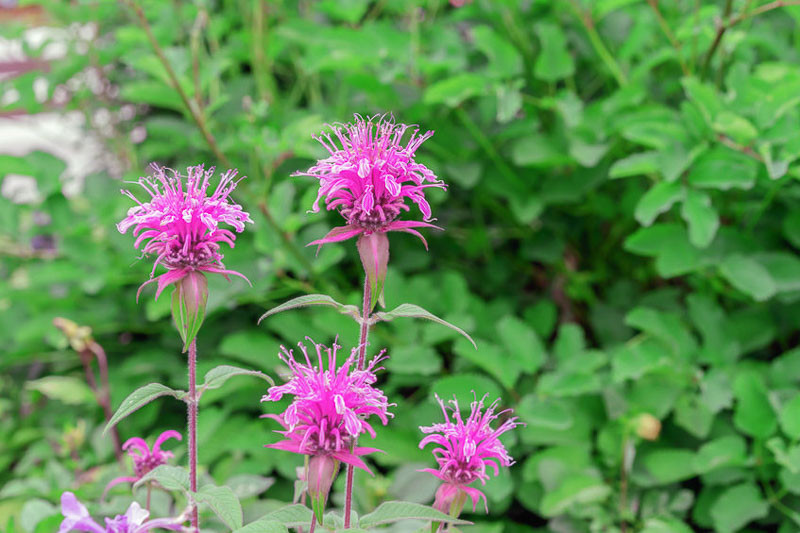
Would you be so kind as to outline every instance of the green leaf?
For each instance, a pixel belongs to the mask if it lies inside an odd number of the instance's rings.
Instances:
[[[774,433],[777,427],[777,418],[774,410],[768,399],[766,387],[758,375],[752,371],[739,374],[734,382],[733,388],[736,401],[734,413],[734,424],[742,431],[756,438],[765,439]]]
[[[566,37],[559,26],[550,22],[540,22],[534,26],[541,48],[538,56],[534,65],[534,74],[540,79],[552,82],[571,76],[575,70],[574,62],[567,49],[567,42]]]
[[[207,485],[201,488],[198,492],[192,495],[198,503],[206,504],[225,525],[232,530],[242,528],[243,522],[243,514],[241,505],[238,499],[234,493],[230,488],[225,486],[219,487]]]
[[[487,25],[481,25],[471,29],[476,48],[486,55],[488,59],[486,70],[488,75],[497,78],[507,78],[516,76],[522,73],[523,63],[520,54],[513,45]]]
[[[636,153],[616,161],[609,170],[609,177],[614,179],[656,173],[660,168],[658,152],[649,151],[647,152]]]
[[[575,505],[596,503],[607,499],[611,492],[610,487],[604,484],[600,479],[584,474],[573,474],[565,479],[558,488],[545,494],[540,505],[541,514],[546,517],[550,517],[560,515]]]
[[[683,202],[681,213],[683,219],[687,222],[689,230],[689,240],[694,247],[705,248],[713,241],[720,224],[718,214],[712,205],[709,195],[703,192],[690,189],[687,192]]]
[[[754,520],[766,517],[769,509],[769,504],[764,500],[758,487],[753,482],[746,482],[727,489],[719,496],[711,507],[710,513],[716,530],[720,532],[730,532],[737,531]]]
[[[258,323],[270,316],[284,311],[307,306],[316,305],[326,305],[334,307],[341,313],[353,316],[356,320],[360,320],[360,314],[357,307],[353,305],[345,305],[338,302],[328,295],[320,294],[311,294],[294,298],[269,310],[259,318]]]
[[[573,420],[569,411],[558,400],[544,399],[540,399],[533,394],[529,394],[522,398],[516,409],[517,413],[523,421],[527,424],[529,428],[542,428],[552,430],[565,430],[570,428],[573,424]]]
[[[779,419],[781,428],[785,434],[793,440],[797,440],[800,439],[800,394],[796,394],[791,400],[782,406]]]
[[[636,206],[634,215],[636,219],[641,225],[648,226],[654,222],[658,215],[667,211],[678,201],[682,199],[684,195],[684,190],[682,185],[678,182],[659,182],[649,189],[640,199]]]
[[[721,97],[713,86],[703,82],[693,77],[685,77],[681,81],[688,98],[695,103],[700,110],[706,122],[710,125],[714,121],[716,116],[722,110]]]
[[[147,473],[134,484],[134,488],[141,486],[150,481],[156,482],[167,491],[180,491],[188,493],[190,489],[189,473],[185,468],[168,465],[160,465]]]
[[[284,533],[287,528],[300,527],[305,527],[310,524],[312,517],[312,511],[304,505],[298,504],[293,504],[276,510],[266,514],[255,521],[235,531],[234,533]],[[279,524],[280,528],[274,524]]]
[[[643,528],[639,533],[692,533],[693,530],[683,522],[674,518],[649,518],[645,523]]]
[[[714,120],[713,125],[714,130],[723,135],[733,138],[737,143],[745,145],[747,144],[758,136],[758,131],[752,123],[743,117],[729,111],[723,111],[718,114]]]
[[[203,384],[199,386],[200,392],[209,389],[216,389],[222,386],[226,381],[232,377],[242,375],[248,375],[258,377],[266,381],[274,386],[274,381],[267,375],[259,371],[249,370],[229,365],[220,365],[208,371],[205,375]]]
[[[73,405],[87,404],[95,402],[95,398],[94,394],[87,384],[82,380],[78,378],[67,376],[47,376],[36,380],[26,382],[25,387],[31,390],[36,390],[48,398],[60,401],[66,404]]]
[[[726,148],[717,147],[701,155],[691,168],[687,178],[688,183],[696,187],[728,190],[733,188],[744,189],[750,189],[754,185],[758,169],[758,163],[745,155]]]
[[[175,390],[159,383],[151,383],[136,390],[132,393],[122,402],[117,410],[109,421],[104,430],[104,434],[113,427],[120,421],[145,405],[162,396],[171,396],[177,399],[181,400],[185,397],[186,393],[182,391]]]
[[[429,506],[409,502],[391,501],[383,503],[372,512],[361,517],[358,524],[360,528],[366,529],[403,520],[417,520],[432,521],[456,524],[471,524],[471,522],[458,519],[445,514]]]
[[[705,443],[698,451],[694,459],[693,463],[695,471],[699,474],[703,474],[722,467],[743,465],[746,459],[746,442],[740,435],[729,435]]]
[[[497,330],[503,344],[510,354],[520,362],[523,370],[529,373],[534,373],[545,363],[546,350],[535,330],[517,318],[511,315],[506,315],[497,324]]]
[[[776,285],[766,268],[753,259],[737,253],[726,258],[719,266],[720,274],[736,288],[758,301],[764,301],[774,296],[777,291]]]
[[[426,90],[423,96],[423,103],[431,105],[444,104],[450,107],[456,107],[464,101],[474,96],[484,94],[486,91],[487,80],[482,76],[471,73],[462,73],[435,83],[429,86]]]
[[[233,533],[288,533],[288,527],[277,520],[267,519],[262,518],[244,526],[244,527],[235,530]],[[310,519],[309,520],[300,525],[301,527],[310,523]]]
[[[371,322],[384,321],[390,321],[398,317],[421,318],[433,321],[454,330],[466,338],[477,350],[477,346],[472,338],[466,332],[454,325],[440,318],[426,310],[414,304],[405,303],[388,312],[377,312],[372,315]]]
[[[691,478],[696,475],[694,464],[695,453],[687,449],[669,448],[660,448],[652,451],[643,457],[643,463],[655,480],[660,484],[669,484]]]
[[[495,345],[487,342],[481,342],[481,349],[474,349],[474,345],[470,346],[460,338],[455,344],[454,350],[457,355],[468,360],[494,377],[508,390],[512,390],[521,372],[516,354],[502,349]]]
[[[565,147],[560,145],[554,137],[537,133],[521,137],[514,142],[511,152],[511,157],[514,164],[523,167],[553,167],[568,164],[572,162],[571,158],[565,155]]]

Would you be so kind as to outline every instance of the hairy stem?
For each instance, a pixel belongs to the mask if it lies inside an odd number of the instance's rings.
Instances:
[[[361,324],[359,342],[359,355],[357,363],[357,369],[362,370],[365,364],[366,352],[369,330],[369,320],[371,312],[370,306],[371,300],[371,295],[369,279],[365,271],[365,278],[363,295]],[[352,506],[352,497],[354,477],[354,466],[348,465],[347,472],[344,515],[344,526],[347,530],[350,526],[350,518]],[[351,451],[355,444],[354,442],[351,446]]]
[[[187,401],[188,409],[188,437],[190,480],[190,488],[192,492],[197,492],[197,464],[198,460],[197,439],[197,425],[198,407],[196,385],[196,360],[197,356],[196,339],[193,339],[189,347],[189,358],[188,362],[189,382],[189,396]],[[199,519],[196,505],[192,508],[191,517],[192,528],[195,533],[199,532]]]

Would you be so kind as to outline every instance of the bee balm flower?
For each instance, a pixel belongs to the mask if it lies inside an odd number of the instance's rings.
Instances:
[[[328,210],[338,210],[348,224],[335,228],[325,237],[309,244],[322,245],[376,232],[403,231],[416,235],[427,245],[424,238],[413,228],[434,226],[428,222],[432,220],[431,208],[424,195],[425,188],[434,187],[445,189],[446,185],[428,168],[414,159],[416,151],[424,141],[433,135],[432,130],[420,135],[415,127],[404,143],[403,138],[410,127],[404,124],[397,124],[390,118],[376,116],[365,120],[357,114],[352,124],[329,125],[330,131],[314,137],[326,148],[330,155],[304,172],[296,172],[294,176],[310,176],[318,179],[320,183],[319,191],[312,210],[318,213],[320,200],[324,198]],[[398,220],[400,213],[411,210],[405,200],[415,203],[421,211],[424,221]]]
[[[133,461],[134,472],[134,476],[125,476],[116,478],[109,482],[104,491],[104,496],[114,486],[118,484],[127,482],[134,483],[156,467],[166,463],[169,458],[173,457],[172,452],[161,450],[161,445],[167,440],[173,438],[179,440],[183,440],[179,432],[173,430],[169,430],[162,433],[155,441],[151,449],[143,439],[136,437],[129,439],[123,444],[122,449],[126,451]]]
[[[206,171],[202,165],[187,168],[187,177],[180,176],[176,171],[152,164],[153,176],[139,178],[138,183],[150,196],[149,201],[141,202],[129,190],[122,190],[123,194],[134,200],[137,205],[131,208],[126,217],[116,226],[122,234],[132,227],[137,250],[142,244],[144,254],[156,256],[150,279],[139,288],[137,299],[143,287],[153,282],[157,283],[156,299],[167,286],[178,282],[193,273],[205,272],[237,275],[246,279],[242,274],[225,268],[222,262],[221,243],[234,247],[235,235],[231,230],[221,228],[219,224],[227,224],[237,232],[243,232],[246,222],[253,223],[247,212],[243,211],[241,206],[230,201],[229,196],[238,183],[236,170],[229,170],[223,175],[214,191],[209,195],[210,180],[214,172],[214,166]],[[167,268],[166,272],[154,278],[159,263]]]
[[[499,474],[499,466],[511,466],[514,462],[498,438],[502,434],[520,425],[516,417],[509,417],[495,429],[491,428],[491,423],[510,410],[495,413],[499,400],[494,401],[483,413],[485,396],[480,400],[473,401],[471,405],[471,413],[465,422],[462,418],[456,399],[448,402],[452,405],[448,408],[440,398],[436,396],[444,414],[445,422],[426,427],[420,427],[421,432],[429,435],[421,440],[419,447],[423,448],[431,442],[439,446],[432,451],[440,468],[436,469],[423,469],[445,482],[437,490],[434,507],[442,512],[456,516],[460,513],[467,496],[472,500],[474,511],[478,502],[482,499],[488,512],[485,495],[479,490],[469,485],[478,480],[483,484],[488,480],[487,467],[491,467],[495,476]],[[452,421],[448,411],[452,411]]]
[[[150,512],[145,510],[136,502],[132,503],[124,515],[117,515],[114,519],[105,518],[105,526],[101,526],[90,516],[86,507],[78,501],[74,494],[70,492],[64,492],[61,498],[62,514],[64,518],[57,533],[66,533],[74,531],[97,533],[146,533],[162,529],[173,530],[180,530],[187,517],[183,515],[176,518],[165,518],[148,520]]]
[[[334,342],[332,349],[315,343],[317,359],[313,363],[303,343],[298,344],[306,362],[298,362],[291,351],[284,348],[279,356],[288,366],[293,374],[286,384],[271,387],[261,401],[278,401],[286,394],[293,395],[293,401],[282,415],[263,415],[279,422],[285,430],[279,431],[287,440],[265,446],[310,456],[307,463],[305,476],[315,512],[320,520],[324,502],[341,461],[372,473],[360,457],[378,450],[371,448],[354,446],[357,438],[365,432],[374,438],[376,433],[367,420],[373,414],[384,424],[388,423],[390,405],[382,391],[374,386],[379,363],[385,358],[382,353],[371,360],[362,371],[353,367],[359,350],[355,349],[341,367],[336,367],[336,354],[341,347]],[[327,370],[323,367],[327,358]]]

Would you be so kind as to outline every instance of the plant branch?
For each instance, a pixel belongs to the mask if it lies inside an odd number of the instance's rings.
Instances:
[[[201,110],[195,105],[193,105],[187,94],[182,87],[174,70],[165,55],[161,47],[153,34],[152,29],[141,7],[132,0],[124,0],[135,12],[141,26],[144,30],[151,45],[159,60],[166,71],[172,85],[178,94],[194,122],[195,122],[209,147],[219,161],[226,167],[231,168],[232,166],[227,157],[222,153],[209,129]]]
[[[371,305],[371,293],[369,277],[365,271],[365,278],[363,295],[361,321],[359,341],[359,355],[357,365],[358,371],[363,370],[365,364],[366,354],[370,323]],[[346,483],[344,515],[344,529],[350,528],[350,520],[352,505],[352,497],[354,478],[354,467],[348,464]],[[351,453],[355,443],[354,441],[351,445]]]
[[[658,0],[648,0],[648,3],[654,12],[662,30],[676,52],[676,56],[684,75],[688,76],[690,75],[690,71],[682,57],[682,47],[680,42],[678,41],[661,12],[658,4]]]
[[[568,0],[570,5],[578,18],[584,26],[591,43],[596,52],[611,72],[619,86],[627,86],[628,80],[615,59],[603,42],[597,30],[593,19],[589,10],[584,10],[577,0]]]

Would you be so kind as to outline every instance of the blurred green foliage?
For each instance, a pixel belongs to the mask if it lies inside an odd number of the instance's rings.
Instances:
[[[255,324],[262,311],[300,293],[328,292],[344,303],[358,304],[361,274],[354,245],[325,245],[318,257],[305,245],[339,222],[335,214],[308,215],[316,183],[287,175],[324,153],[310,137],[326,123],[383,112],[437,132],[418,154],[451,188],[429,194],[443,231],[429,234],[430,254],[411,236],[394,236],[385,300],[390,308],[405,301],[420,305],[471,332],[479,349],[439,325],[398,320],[375,327],[371,347],[390,349],[382,386],[397,405],[391,425],[378,431],[377,477],[358,476],[356,508],[363,513],[387,498],[431,502],[436,480],[415,471],[433,459],[418,448],[419,430],[439,416],[432,393],[471,400],[471,390],[502,398],[528,425],[505,440],[518,464],[487,484],[490,515],[468,514],[478,532],[684,531],[798,530],[800,521],[800,350],[796,349],[800,311],[800,165],[799,8],[766,1],[476,0],[458,9],[443,0],[143,1],[142,20],[130,3],[45,1],[47,24],[66,29],[55,38],[69,49],[47,72],[30,71],[2,83],[19,94],[0,111],[72,111],[86,116],[87,134],[102,138],[113,160],[107,171],[81,176],[77,194],[62,195],[64,164],[52,155],[0,156],[0,179],[14,174],[35,177],[38,197],[26,204],[0,200],[0,372],[0,528],[31,533],[55,530],[58,494],[69,487],[85,500],[98,500],[105,482],[118,474],[109,439],[101,437],[103,415],[84,383],[80,360],[51,322],[58,315],[89,326],[109,354],[114,407],[134,388],[154,380],[180,388],[186,379],[178,338],[168,319],[169,299],[133,298],[150,268],[113,226],[129,208],[118,179],[137,179],[151,160],[178,168],[198,162],[237,167],[247,175],[236,196],[257,221],[226,255],[226,264],[255,282],[212,280],[208,318],[199,336],[200,374],[218,364],[237,364],[278,376],[277,345],[304,339],[357,343],[357,328],[347,317],[325,309],[294,310]],[[291,498],[297,458],[261,448],[276,439],[273,422],[258,419],[263,381],[241,376],[204,395],[200,413],[200,461],[216,484],[229,484],[243,500],[247,522]],[[184,424],[182,403],[163,401],[145,407],[119,425],[123,437],[152,435]],[[118,489],[99,514],[124,511],[126,492]],[[5,22],[4,35],[22,37],[26,23]],[[47,79],[47,99],[35,98],[33,81]],[[24,49],[37,58],[51,42],[47,39]]]

